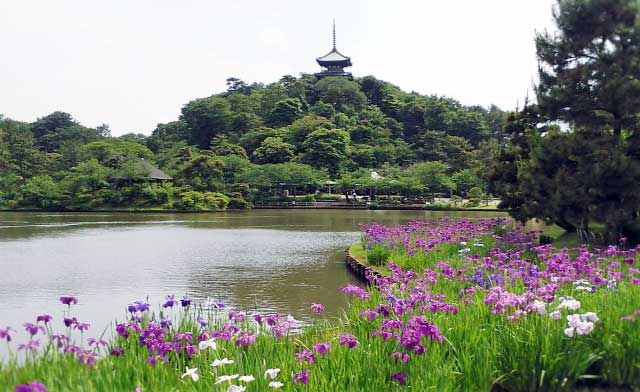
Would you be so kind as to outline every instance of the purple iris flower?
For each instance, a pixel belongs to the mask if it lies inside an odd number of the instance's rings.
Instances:
[[[310,382],[309,381],[310,370],[306,370],[302,372],[294,374],[294,376],[293,383],[296,384],[300,383],[306,385]]]
[[[37,322],[41,322],[41,321],[45,324],[49,323],[52,319],[53,318],[49,315],[41,315],[37,317]]]
[[[247,347],[256,343],[256,335],[246,332],[242,332],[238,337],[235,344],[240,347]]]
[[[319,355],[324,356],[328,353],[332,351],[332,348],[330,344],[328,343],[319,343],[314,346],[314,349]]]
[[[191,305],[192,301],[191,299],[185,296],[180,301],[182,308],[187,307]]]
[[[36,339],[37,340],[31,340],[26,344],[21,344],[17,347],[19,351],[23,350],[27,350],[31,351],[35,353],[38,349],[40,346],[40,341]]]
[[[51,339],[57,342],[56,344],[58,348],[61,348],[69,344],[70,340],[70,339],[68,336],[60,334],[61,335],[53,335]]]
[[[110,353],[113,356],[120,356],[124,355],[124,349],[122,348],[113,348]]]
[[[203,318],[200,315],[197,319],[198,322],[201,328],[206,328],[208,326],[208,322]]]
[[[0,329],[0,340],[5,339],[6,339],[7,342],[10,342],[12,339],[10,335],[10,331],[14,330],[10,327],[6,327],[5,329]]]
[[[254,321],[255,321],[260,325],[262,325],[264,321],[265,317],[263,315],[259,314],[254,314],[253,317]]]
[[[198,350],[198,346],[192,345],[186,345],[185,348],[185,350],[190,359],[192,357],[193,357]]]
[[[64,297],[60,297],[60,302],[65,305],[69,306],[73,304],[77,304],[78,303],[78,299],[76,297],[68,296],[62,296]]]
[[[160,324],[162,328],[170,328],[168,327],[172,326],[172,322],[169,318],[165,318],[161,320]]]
[[[89,338],[87,341],[89,345],[90,346],[95,345],[96,347],[100,346],[105,347],[108,345],[108,342],[102,339],[98,340],[94,338]]]
[[[317,362],[317,360],[315,356],[312,351],[306,350],[304,350],[300,353],[296,353],[295,356],[297,360],[301,362],[306,361],[307,361],[312,364],[318,363]]]
[[[75,324],[75,328],[81,331],[85,331],[89,329],[90,325],[89,323],[79,323],[79,322]]]
[[[231,311],[233,312],[229,312],[229,316],[228,314],[229,319],[235,321],[239,322],[243,322],[245,320],[245,316],[241,313]]]
[[[96,353],[90,350],[83,350],[78,353],[77,352],[78,360],[79,362],[88,366],[91,367],[95,366],[97,364],[97,360],[98,358]]]
[[[406,385],[407,381],[407,375],[402,373],[396,373],[391,376],[391,380],[396,382],[400,384],[401,385]]]
[[[369,321],[374,321],[379,315],[376,311],[368,310],[369,309],[365,310],[360,313],[360,317],[363,318],[369,319]]]
[[[36,325],[29,323],[25,323],[24,326],[25,330],[32,336],[36,335],[40,330],[44,335],[44,328],[41,326]]]
[[[325,305],[318,303],[312,303],[311,307],[310,308],[313,313],[323,313],[325,310]]]
[[[37,382],[31,382],[33,383],[19,385],[15,387],[14,392],[48,392],[48,391],[44,384]]]
[[[175,295],[167,295],[167,300],[163,305],[164,308],[168,308],[177,305],[178,301],[176,300],[175,299]]]
[[[69,327],[73,325],[76,325],[78,322],[76,317],[72,317],[74,318],[64,318],[64,320],[63,321],[66,327]]]
[[[145,312],[149,310],[151,306],[147,303],[143,301],[135,301],[134,303],[128,306],[128,311],[133,314],[133,313],[140,312]]]
[[[391,357],[404,363],[406,363],[410,360],[410,356],[408,354],[400,352],[394,352],[391,356]]]
[[[365,300],[370,298],[370,293],[363,289],[357,286],[350,284],[340,289],[345,294],[353,296],[357,296],[362,299]]]
[[[194,342],[193,341],[193,337],[192,333],[188,332],[184,333],[179,333],[175,335],[174,340],[175,341],[184,341],[190,343]]]
[[[69,345],[65,347],[63,351],[66,353],[71,353],[77,355],[82,351],[81,347],[73,345]]]
[[[117,334],[125,339],[126,339],[129,337],[129,333],[127,329],[127,327],[124,323],[120,323],[116,325],[116,330]]]
[[[348,334],[341,334],[339,340],[340,338],[340,343],[341,345],[345,345],[349,347],[349,349],[352,349],[358,346],[358,341],[356,337],[352,335]]]

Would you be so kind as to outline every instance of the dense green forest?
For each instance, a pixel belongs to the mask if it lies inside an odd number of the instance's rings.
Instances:
[[[54,112],[30,124],[0,117],[0,206],[8,208],[79,209],[114,208],[165,208],[195,210],[251,207],[254,202],[282,199],[285,190],[290,194],[316,194],[318,199],[326,196],[328,180],[333,191],[350,195],[354,190],[362,195],[400,195],[404,197],[429,197],[437,193],[465,196],[471,189],[476,196],[486,188],[482,177],[488,161],[502,140],[507,114],[497,107],[466,107],[453,99],[405,92],[393,85],[370,76],[361,78],[325,77],[304,74],[299,77],[287,76],[272,84],[247,83],[233,77],[227,80],[227,91],[186,103],[176,121],[158,125],[150,136],[132,133],[112,138],[107,124],[92,128],[81,125],[68,113]],[[173,177],[173,181],[153,181],[140,163],[142,158]]]

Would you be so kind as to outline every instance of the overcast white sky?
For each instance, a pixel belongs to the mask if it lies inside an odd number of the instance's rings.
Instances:
[[[225,80],[232,75],[248,82],[273,82],[283,75],[319,71],[314,59],[331,50],[331,22],[336,19],[339,51],[353,59],[352,73],[357,76],[372,75],[395,84],[407,91],[450,96],[467,105],[478,104],[486,106],[494,103],[505,109],[513,109],[531,88],[536,72],[534,32],[552,28],[551,8],[554,0],[370,0],[366,1],[328,0],[240,0],[232,1],[180,0],[118,0],[104,1],[82,0],[1,0],[0,8],[0,113],[17,120],[31,121],[57,110],[69,112],[84,125],[94,127],[102,123],[110,124],[114,136],[129,132],[151,133],[156,124],[176,120],[181,108],[187,101],[226,90]]]

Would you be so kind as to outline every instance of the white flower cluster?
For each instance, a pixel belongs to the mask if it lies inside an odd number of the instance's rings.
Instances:
[[[546,303],[543,302],[539,300],[534,300],[531,304],[531,306],[532,310],[541,315],[545,315],[547,314]]]
[[[591,292],[592,293],[596,291],[595,287],[591,285],[591,284],[588,280],[582,279],[576,280],[578,281],[573,282],[573,285],[577,287],[574,288],[579,291]]]
[[[227,392],[242,392],[246,391],[246,386],[237,385],[231,384],[235,380],[245,383],[249,383],[255,381],[255,377],[251,375],[240,376],[239,374],[235,374],[231,375],[226,375],[218,376],[215,384],[220,384],[226,382],[230,384],[227,390]],[[265,370],[264,377],[267,379],[271,379],[270,383],[268,384],[270,388],[279,389],[285,385],[281,382],[275,380],[280,372],[279,367]],[[198,368],[191,368],[187,367],[185,372],[180,378],[190,377],[192,381],[197,382],[199,379]],[[221,359],[216,359],[211,365],[214,369],[221,366],[233,364],[235,361],[225,358]]]
[[[565,335],[569,337],[573,337],[575,335],[589,335],[593,330],[595,325],[594,323],[600,320],[594,312],[589,312],[582,314],[576,314],[568,315],[567,319],[569,327],[564,330]]]
[[[564,331],[565,335],[569,337],[573,337],[576,335],[587,335],[591,333],[599,319],[594,312],[587,312],[582,314],[573,314],[567,315],[568,326]],[[560,303],[555,311],[551,312],[549,315],[552,320],[558,320],[562,318],[561,310],[566,309],[573,312],[581,308],[580,302],[570,297],[560,297]],[[577,283],[581,284],[579,280]]]
[[[560,297],[561,302],[557,309],[558,310],[566,309],[571,311],[575,311],[581,308],[581,303],[578,301],[570,297]]]

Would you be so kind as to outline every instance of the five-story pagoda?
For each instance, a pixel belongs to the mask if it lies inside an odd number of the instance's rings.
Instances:
[[[323,67],[322,71],[315,74],[319,78],[327,76],[341,76],[352,77],[351,73],[344,71],[344,68],[352,65],[350,58],[343,55],[336,50],[336,43],[335,20],[333,26],[333,47],[331,51],[322,57],[316,59],[319,65]]]

